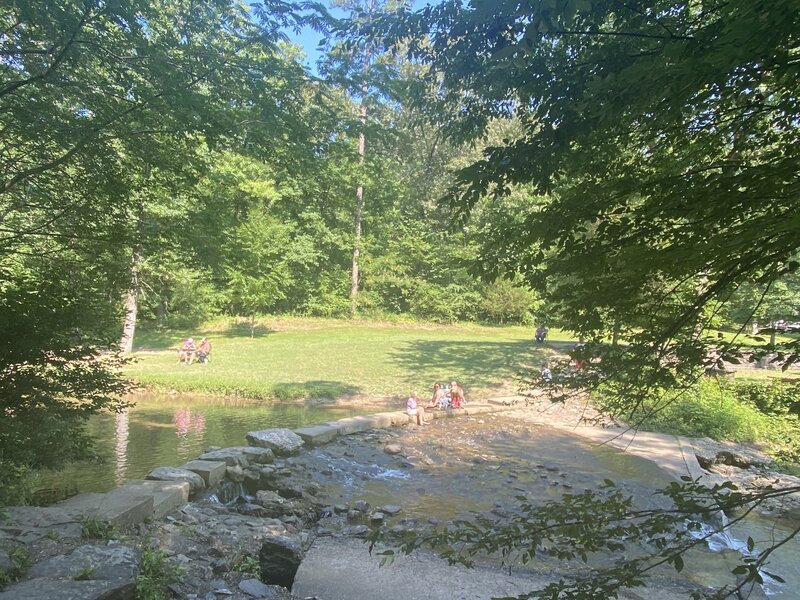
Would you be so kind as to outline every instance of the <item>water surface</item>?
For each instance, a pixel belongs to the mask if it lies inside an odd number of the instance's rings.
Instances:
[[[120,414],[104,414],[93,417],[89,424],[89,431],[95,441],[101,462],[73,464],[56,473],[41,473],[34,480],[34,489],[42,504],[75,492],[106,492],[131,479],[142,479],[153,469],[160,466],[179,466],[196,458],[211,446],[227,447],[247,445],[246,432],[275,427],[292,428],[366,413],[368,409],[347,408],[334,405],[307,405],[300,403],[267,403],[233,399],[161,394],[138,394],[132,397],[136,405]]]

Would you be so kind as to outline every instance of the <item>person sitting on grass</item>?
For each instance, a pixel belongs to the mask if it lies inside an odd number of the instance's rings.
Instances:
[[[541,324],[535,331],[535,341],[540,343],[544,342],[546,338],[548,333],[548,329]]]
[[[208,362],[211,350],[211,346],[209,342],[206,337],[203,337],[200,342],[196,354],[198,360],[202,365]]]
[[[412,391],[409,398],[407,400],[406,407],[406,411],[409,417],[416,418],[417,425],[424,425],[429,423],[425,419],[425,413],[424,408],[418,405],[417,391]]]
[[[193,338],[186,338],[183,342],[178,352],[178,362],[180,363],[191,364],[194,358],[194,355],[197,350]]]
[[[458,385],[456,381],[452,381],[451,384],[450,394],[451,398],[451,404],[453,408],[462,408],[465,403],[464,391],[462,387]]]

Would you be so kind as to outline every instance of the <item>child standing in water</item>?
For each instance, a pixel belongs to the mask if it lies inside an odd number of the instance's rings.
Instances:
[[[407,414],[411,417],[415,417],[418,425],[428,424],[424,417],[425,413],[424,408],[418,405],[417,391],[411,391],[410,397],[407,400]]]

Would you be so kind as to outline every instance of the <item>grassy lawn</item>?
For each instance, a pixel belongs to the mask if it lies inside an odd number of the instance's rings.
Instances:
[[[536,367],[565,342],[575,341],[558,330],[551,330],[549,342],[541,346],[533,341],[533,329],[528,327],[486,327],[474,325],[433,326],[356,321],[289,318],[264,319],[260,321],[252,339],[247,325],[231,321],[212,323],[196,331],[143,331],[135,336],[136,361],[126,372],[141,384],[177,390],[236,395],[265,399],[328,398],[359,396],[378,398],[403,397],[416,388],[424,399],[435,381],[457,380],[465,388],[467,400],[516,393],[515,376],[525,366]],[[191,336],[197,339],[204,334],[212,343],[211,363],[205,365],[177,364],[176,349],[182,339]]]

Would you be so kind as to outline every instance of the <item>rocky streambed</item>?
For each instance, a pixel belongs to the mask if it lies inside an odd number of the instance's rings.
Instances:
[[[133,598],[138,578],[153,573],[142,564],[157,557],[181,573],[169,587],[171,597],[189,600],[272,598],[290,600],[294,575],[315,539],[362,540],[373,525],[381,524],[398,533],[426,528],[475,512],[500,516],[513,510],[521,493],[536,503],[597,486],[608,476],[648,506],[658,502],[651,492],[670,480],[653,462],[606,447],[590,446],[563,429],[576,419],[588,417],[582,409],[559,408],[559,415],[533,406],[452,419],[438,419],[431,425],[376,429],[339,437],[317,447],[301,447],[286,429],[280,435],[292,443],[263,450],[248,448],[210,449],[203,460],[225,463],[219,481],[209,490],[195,480],[191,501],[157,519],[132,525],[125,531],[112,531],[93,522],[51,523],[33,518],[14,522],[12,510],[0,528],[0,570],[21,578],[0,592],[0,600],[18,600],[54,598],[88,600]],[[715,448],[711,442],[697,443],[698,453],[709,470],[738,469],[741,481],[773,477],[765,461],[739,459],[739,466],[723,465],[731,448]],[[713,583],[666,574],[656,579],[666,598],[687,597],[688,591]],[[315,584],[300,591],[326,600],[325,587],[334,587],[320,568]],[[793,516],[796,505],[790,497],[779,506],[766,507],[775,514]],[[541,563],[535,575],[553,577],[563,568],[556,563]],[[361,573],[378,565],[378,558],[369,556],[364,543]],[[791,478],[780,476],[782,485],[792,484]],[[374,597],[367,592],[352,599]],[[88,539],[91,535],[114,539]],[[453,584],[437,577],[441,585]]]

